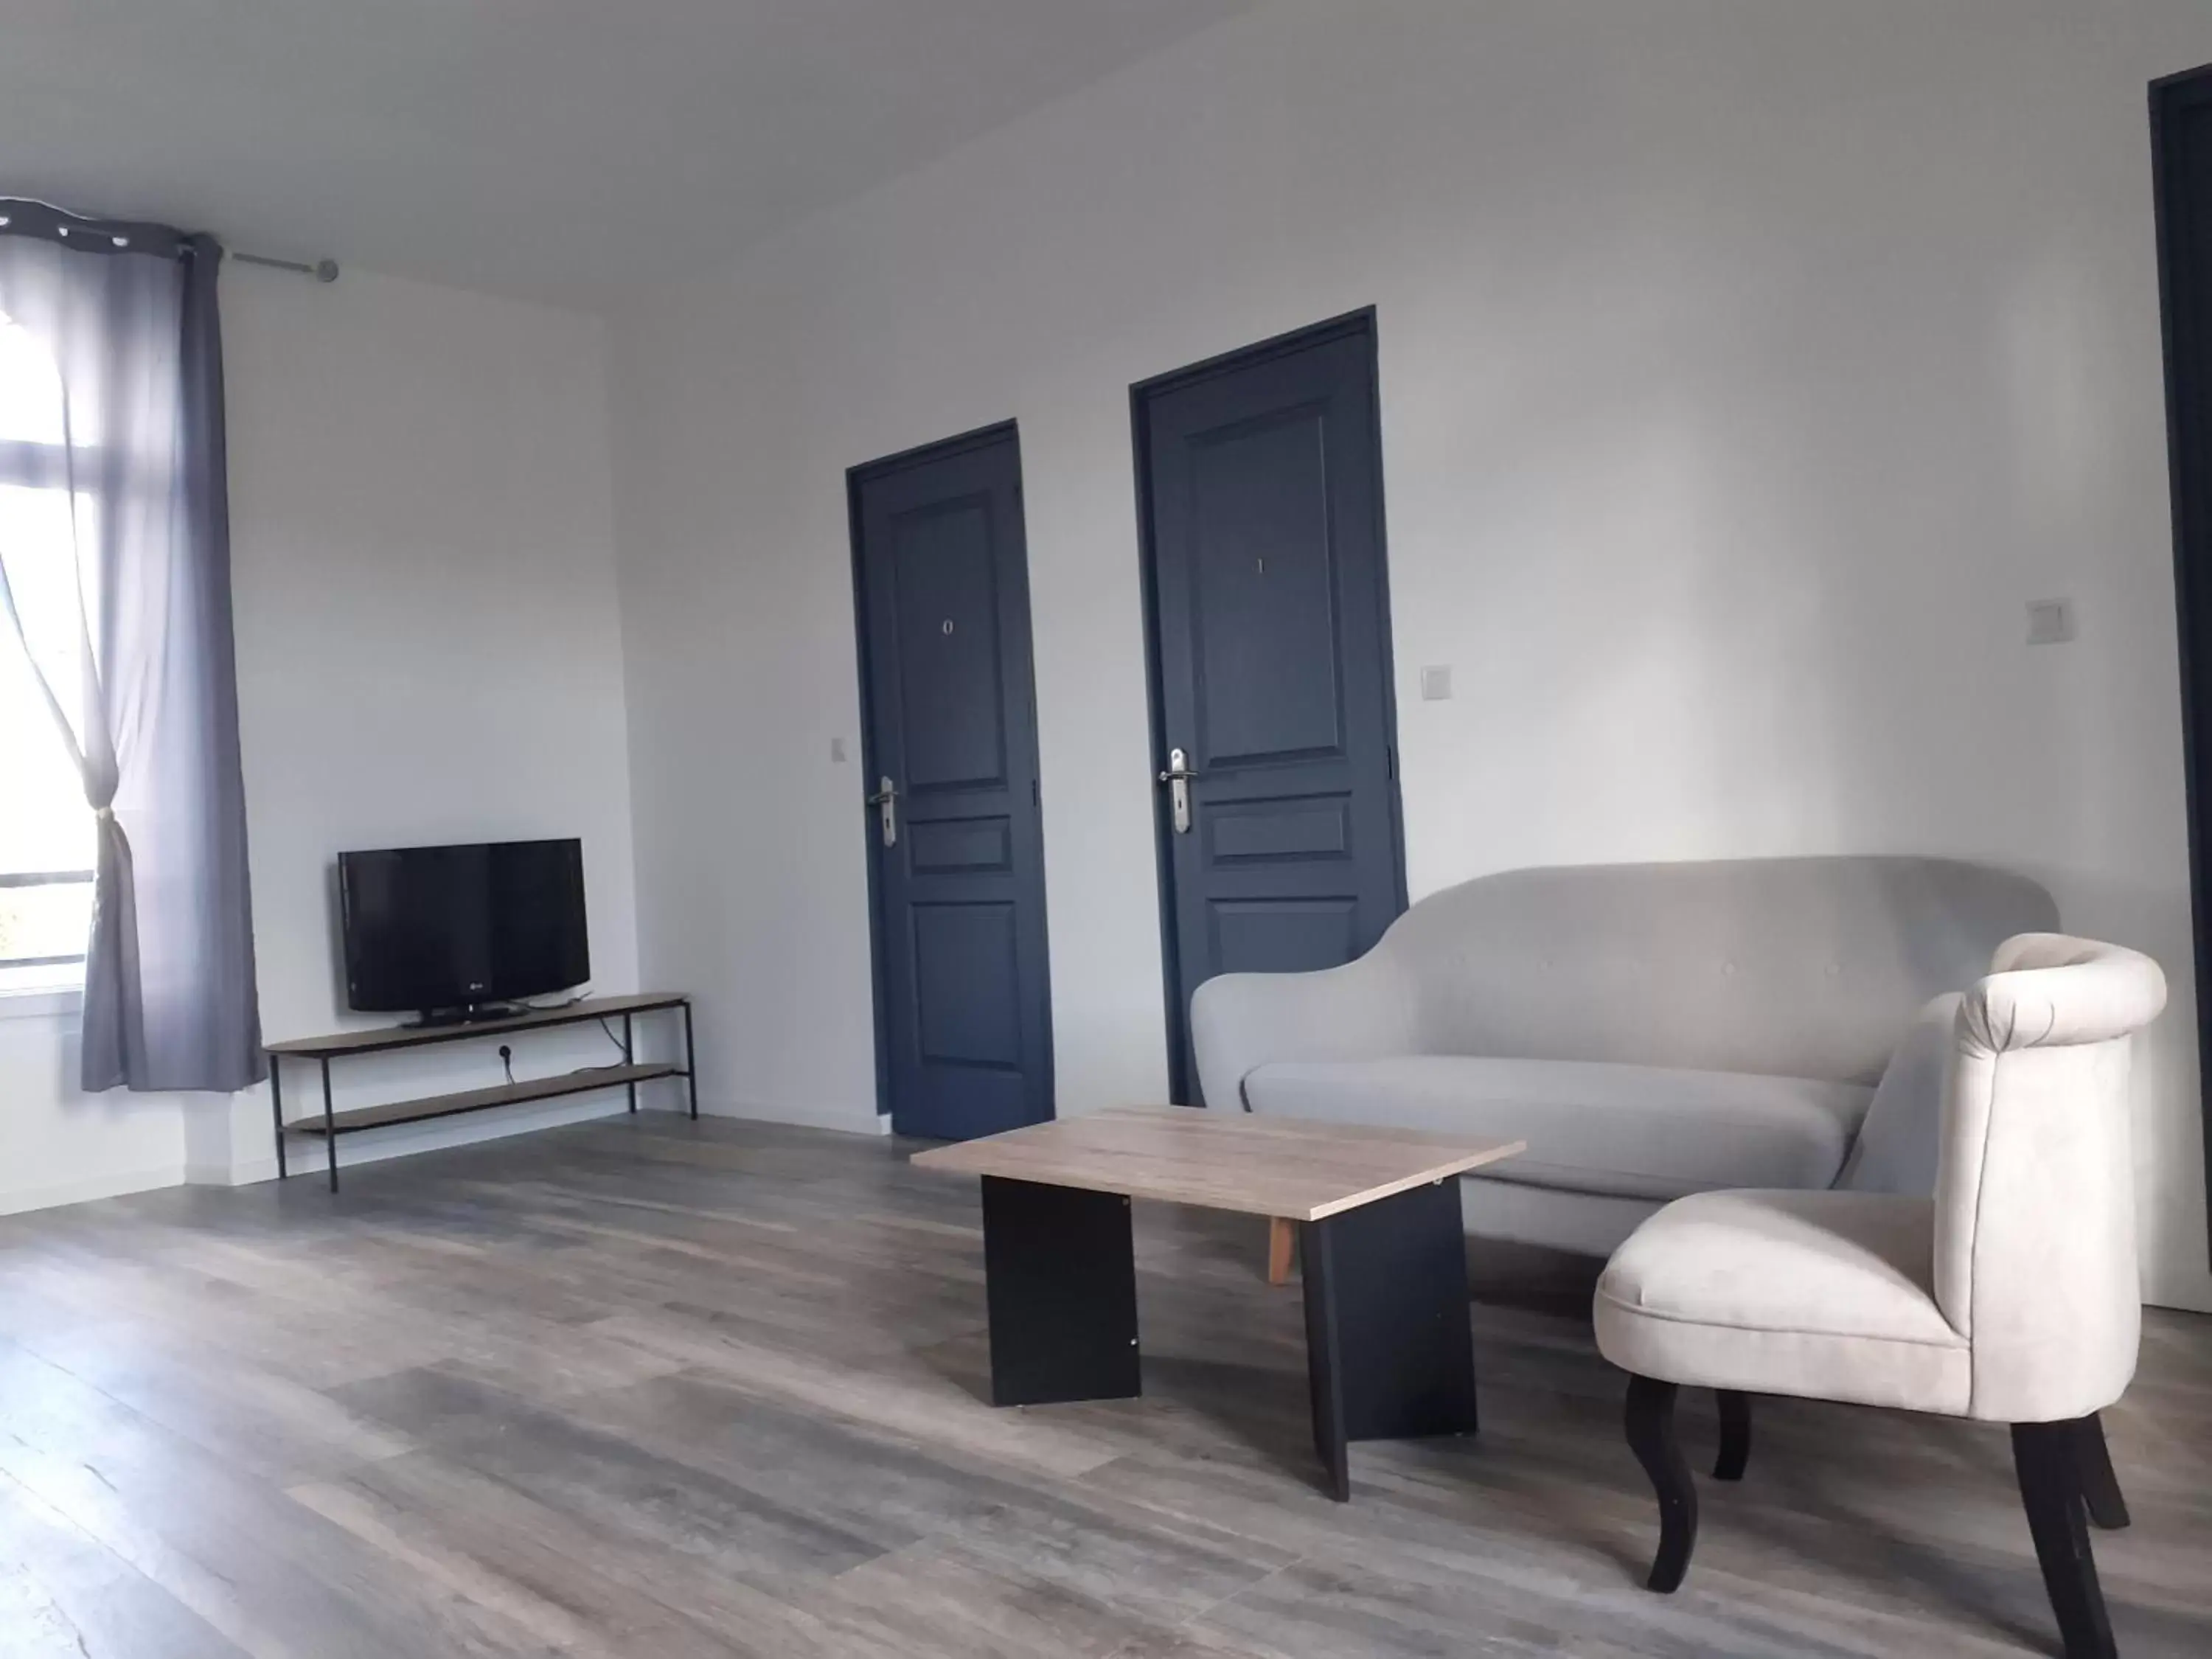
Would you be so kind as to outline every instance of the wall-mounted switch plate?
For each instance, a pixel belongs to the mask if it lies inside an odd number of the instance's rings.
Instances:
[[[2070,599],[2057,599],[2031,601],[2027,605],[2028,618],[2027,642],[2032,646],[2073,642],[2077,635],[2074,607]]]
[[[833,763],[845,763],[848,759],[847,741],[842,736],[832,737],[830,742],[830,758]]]
[[[1421,696],[1424,701],[1444,701],[1452,698],[1452,672],[1449,665],[1432,665],[1421,668],[1419,678]]]

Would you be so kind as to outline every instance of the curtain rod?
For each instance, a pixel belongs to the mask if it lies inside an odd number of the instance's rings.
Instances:
[[[323,283],[336,283],[341,270],[336,261],[326,258],[310,264],[234,250],[229,252],[229,258],[235,262],[310,276]]]
[[[226,248],[227,257],[239,263],[311,276],[321,283],[331,283],[337,282],[341,270],[335,260],[326,258],[310,263],[288,259]],[[0,195],[0,200],[20,201],[44,208],[80,223],[95,225],[101,222],[96,216],[84,215],[39,197]],[[0,226],[7,222],[5,216],[0,216]]]

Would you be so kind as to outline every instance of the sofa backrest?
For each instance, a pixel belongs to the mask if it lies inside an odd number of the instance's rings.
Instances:
[[[1420,1042],[1428,1052],[1637,1063],[1873,1084],[1920,1007],[1932,996],[1976,984],[1998,943],[2017,933],[2055,930],[2057,907],[2041,885],[2018,875],[1966,862],[1915,857],[1840,856],[1692,863],[1546,867],[1486,876],[1428,896],[1400,918],[1376,947],[1415,990]]]

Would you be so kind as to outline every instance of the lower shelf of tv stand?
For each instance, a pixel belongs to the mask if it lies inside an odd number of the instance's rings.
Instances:
[[[588,1068],[556,1076],[458,1092],[387,1103],[335,1112],[328,1126],[338,1134],[565,1097],[685,1074],[681,1066],[655,1063]],[[325,1133],[325,1119],[319,1115],[287,1123],[287,1133],[321,1139]]]

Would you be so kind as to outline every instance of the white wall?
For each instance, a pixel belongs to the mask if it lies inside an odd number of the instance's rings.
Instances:
[[[58,999],[41,997],[0,1002],[0,1215],[173,1184],[183,1179],[186,1163],[185,1119],[187,1102],[173,1096],[82,1096],[75,1087],[79,1057],[76,1017],[58,1010]]]
[[[1061,1109],[1160,1094],[1164,1061],[1127,388],[1134,380],[1361,305],[1379,306],[1389,521],[1410,871],[1414,892],[1522,863],[1917,849],[2009,863],[2051,884],[2071,927],[2147,947],[2168,966],[2176,1000],[2140,1068],[2144,1228],[2153,1297],[2210,1307],[2199,1146],[2145,82],[2212,57],[2212,13],[2196,0],[1965,0],[1778,7],[1748,3],[1279,0],[813,220],[732,270],[687,277],[631,307],[614,332],[617,508],[646,971],[702,994],[702,1071],[720,1109],[866,1128],[873,1125],[862,781],[827,748],[858,727],[842,471],[851,464],[1011,416],[1022,429],[1036,644]],[[2024,603],[2052,595],[2076,601],[2079,642],[2028,651]],[[1419,702],[1420,665],[1454,665],[1456,700]]]
[[[584,838],[595,989],[624,991],[637,986],[622,654],[616,614],[603,325],[571,313],[349,270],[334,288],[265,270],[230,267],[224,288],[235,618],[263,1028],[272,1039],[374,1021],[343,1013],[331,872],[342,848],[446,841],[578,835]],[[230,1099],[76,1096],[73,1018],[0,1019],[0,1211],[194,1179],[253,1179],[275,1172],[265,1089]],[[338,1071],[338,1104],[500,1081],[495,1052],[474,1048],[356,1062]],[[620,1109],[619,1098],[597,1097],[348,1139],[341,1157],[361,1159]],[[588,1028],[519,1040],[516,1070],[525,1076],[612,1060],[605,1037]],[[311,1072],[291,1072],[303,1107]]]

